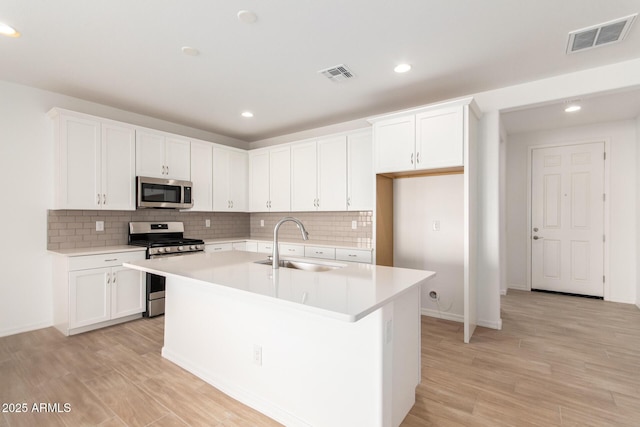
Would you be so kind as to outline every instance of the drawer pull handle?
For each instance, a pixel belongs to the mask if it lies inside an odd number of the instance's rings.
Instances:
[[[111,262],[119,260],[116,258],[114,259],[106,259],[103,261],[107,262]]]
[[[357,257],[357,255],[355,254],[348,254],[349,257]]]

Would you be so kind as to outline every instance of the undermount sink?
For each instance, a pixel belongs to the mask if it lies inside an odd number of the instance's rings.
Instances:
[[[316,272],[322,272],[342,268],[345,266],[340,264],[320,263],[313,262],[294,260],[284,259],[283,261],[282,259],[278,263],[279,267],[285,268],[289,268],[307,271]],[[272,265],[272,259],[265,259],[267,260],[255,261],[256,264]]]

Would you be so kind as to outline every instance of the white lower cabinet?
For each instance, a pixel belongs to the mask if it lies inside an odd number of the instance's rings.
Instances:
[[[144,251],[103,254],[71,257],[59,255],[54,262],[54,326],[67,336],[141,317],[141,313],[145,311],[145,276],[141,272],[122,267],[123,262],[145,259]]]
[[[233,250],[233,243],[215,243],[211,244],[205,244],[205,252],[209,253],[216,252],[230,251]]]

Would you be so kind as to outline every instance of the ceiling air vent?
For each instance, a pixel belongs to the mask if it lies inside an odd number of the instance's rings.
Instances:
[[[343,64],[341,64],[336,66],[321,70],[319,72],[330,80],[334,82],[341,82],[345,80],[350,79],[355,77],[353,73]]]
[[[630,29],[637,15],[636,14],[604,23],[574,31],[569,33],[569,39],[567,47],[567,54],[569,54],[616,42],[622,41]]]

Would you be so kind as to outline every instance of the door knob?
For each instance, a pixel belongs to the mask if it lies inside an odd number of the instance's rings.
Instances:
[[[536,232],[539,230],[536,226],[534,229],[533,227],[533,231]]]
[[[533,238],[534,240],[543,239],[543,237],[535,236],[533,236]]]

